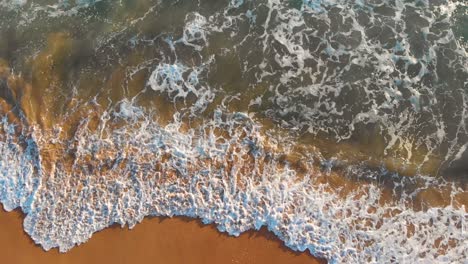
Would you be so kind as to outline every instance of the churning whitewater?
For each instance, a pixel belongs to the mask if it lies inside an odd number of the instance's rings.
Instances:
[[[289,0],[235,0],[33,1],[0,1],[0,200],[7,212],[19,208],[25,213],[24,230],[46,250],[57,248],[65,252],[86,241],[96,232],[117,223],[132,228],[148,216],[186,216],[202,219],[204,223],[215,223],[220,231],[236,236],[245,231],[265,226],[293,250],[305,251],[334,263],[465,263],[468,258],[467,208],[468,204],[468,5],[464,1],[448,0]]]

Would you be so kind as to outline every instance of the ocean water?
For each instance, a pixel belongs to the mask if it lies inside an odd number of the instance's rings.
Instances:
[[[132,228],[148,216],[186,216],[202,219],[204,223],[215,223],[220,231],[236,236],[245,231],[265,226],[293,250],[306,251],[335,263],[467,263],[468,255],[468,2],[452,0],[176,0],[16,1],[0,0],[0,200],[7,212],[19,208],[25,213],[24,228],[34,241],[46,250],[57,248],[63,253],[86,241],[96,232],[117,223]]]

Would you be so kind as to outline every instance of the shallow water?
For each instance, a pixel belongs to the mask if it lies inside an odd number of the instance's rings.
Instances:
[[[349,0],[259,1],[160,1],[140,0],[133,1],[0,1],[0,118],[0,200],[8,211],[20,207],[26,214],[25,231],[46,250],[57,247],[64,252],[89,239],[93,233],[116,223],[133,227],[145,217],[182,215],[200,218],[233,235],[266,226],[294,250],[308,251],[331,262],[464,262],[468,254],[466,225],[468,198],[467,186],[468,172],[468,67],[466,22],[468,6],[462,1],[437,0],[417,1],[353,1]]]

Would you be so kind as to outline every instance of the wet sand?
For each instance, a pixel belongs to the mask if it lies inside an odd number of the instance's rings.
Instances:
[[[32,241],[22,228],[23,215],[18,210],[7,214],[0,205],[0,243],[2,262],[19,264],[34,263],[131,263],[229,263],[274,263],[303,264],[326,263],[325,261],[313,258],[310,254],[294,252],[285,247],[281,241],[265,229],[247,232],[237,238],[218,232],[213,225],[203,225],[200,221],[182,217],[170,218],[148,218],[131,230],[117,226],[109,228],[97,233],[86,243],[73,249],[69,253],[62,254],[55,250],[48,252],[44,251]]]

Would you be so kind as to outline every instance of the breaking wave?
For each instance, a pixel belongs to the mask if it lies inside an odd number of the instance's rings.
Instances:
[[[406,1],[309,0],[297,1],[141,1],[137,2],[119,1],[47,1],[45,5],[28,1],[0,1],[0,94],[0,201],[8,212],[19,207],[26,215],[23,229],[46,250],[58,247],[63,253],[86,241],[96,232],[116,223],[131,228],[148,216],[187,216],[202,219],[204,223],[215,223],[219,230],[236,236],[245,231],[265,226],[294,250],[310,252],[331,262],[362,263],[464,263],[468,257],[466,161],[468,157],[468,59],[463,27],[468,7],[461,1],[436,0]],[[3,46],[2,38],[12,40]]]

